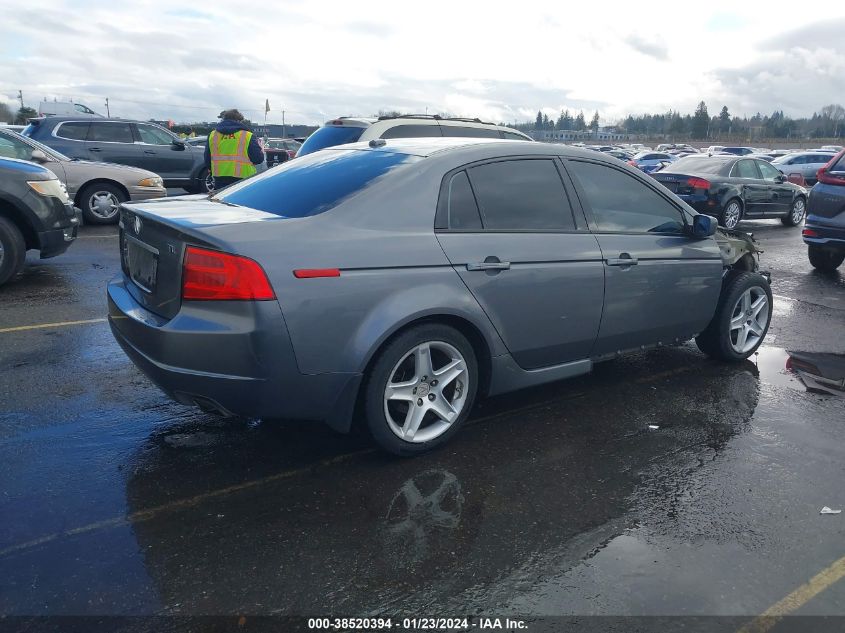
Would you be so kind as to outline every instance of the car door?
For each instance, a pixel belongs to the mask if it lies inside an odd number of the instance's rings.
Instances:
[[[89,160],[139,166],[143,162],[141,148],[135,144],[130,123],[121,121],[91,121],[88,133],[86,146]]]
[[[444,180],[438,210],[437,237],[452,265],[490,319],[516,362],[526,370],[550,366],[588,357],[598,332],[604,292],[604,272],[597,240],[587,229],[583,214],[578,225],[555,157],[496,160],[469,166],[448,174]]]
[[[604,310],[593,356],[604,357],[643,346],[686,340],[703,330],[714,313],[721,287],[722,263],[718,246],[713,238],[693,239],[684,230],[690,219],[677,203],[645,179],[631,174],[623,168],[586,160],[569,159],[563,162],[575,183],[579,198],[589,216],[591,228],[598,239],[605,266],[605,291]]]
[[[765,161],[756,161],[762,176],[768,185],[770,201],[768,212],[780,215],[787,213],[790,209],[792,204],[794,193],[794,188],[786,181],[786,177],[777,169]]]
[[[743,212],[745,216],[751,216],[765,214],[770,208],[770,190],[768,184],[763,179],[754,159],[741,159],[736,162],[731,169],[730,176],[741,189],[743,200]]]
[[[193,156],[186,143],[174,144],[175,138],[165,130],[151,124],[135,123],[134,125],[137,142],[140,146],[144,156],[144,162],[141,166],[160,175],[164,179],[169,181],[188,178],[193,168]]]

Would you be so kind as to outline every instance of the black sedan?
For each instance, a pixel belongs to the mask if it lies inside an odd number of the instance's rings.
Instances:
[[[722,226],[732,229],[743,219],[779,217],[784,225],[795,226],[803,221],[806,209],[807,190],[786,180],[785,176],[764,160],[735,156],[688,156],[653,174],[655,179],[699,212],[717,217]]]

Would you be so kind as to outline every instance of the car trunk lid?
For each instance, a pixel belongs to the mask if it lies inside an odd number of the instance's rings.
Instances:
[[[131,282],[128,286],[130,293],[146,309],[164,318],[172,318],[178,313],[181,303],[182,269],[186,247],[193,246],[220,250],[221,246],[205,229],[221,225],[268,220],[281,220],[278,215],[213,201],[201,195],[183,197],[177,200],[165,199],[135,204],[123,204],[121,210],[119,238],[122,270]]]

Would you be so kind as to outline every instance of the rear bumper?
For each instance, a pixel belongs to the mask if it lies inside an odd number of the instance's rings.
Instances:
[[[108,284],[109,323],[115,338],[136,366],[154,383],[176,401],[227,415],[236,415],[254,418],[282,418],[323,420],[339,431],[349,430],[360,378],[360,374],[330,373],[307,375],[299,372],[280,308],[275,301],[247,302],[186,302],[174,318],[166,320],[143,308],[128,291],[125,278],[121,275]]]
[[[812,237],[806,235],[802,235],[802,239],[806,244],[820,246],[833,250],[840,251],[845,251],[845,226],[841,225],[837,226],[831,226],[825,223],[822,219],[812,215],[808,215],[804,227],[804,231],[811,230],[817,235]]]
[[[703,193],[704,194],[684,195],[675,194],[679,198],[699,213],[710,215],[715,217],[720,213],[721,208],[716,198]]]

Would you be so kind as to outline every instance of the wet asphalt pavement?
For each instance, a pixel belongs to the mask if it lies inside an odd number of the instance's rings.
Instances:
[[[845,271],[826,277],[811,270],[798,230],[764,221],[744,224],[762,242],[764,267],[772,271],[775,308],[771,331],[758,357],[737,366],[709,361],[692,345],[650,352],[597,366],[589,376],[481,402],[468,426],[447,447],[425,457],[403,461],[382,455],[364,438],[338,435],[320,425],[279,421],[224,420],[169,401],[136,370],[113,340],[105,320],[104,286],[119,268],[115,228],[86,228],[65,256],[43,261],[30,257],[23,277],[0,291],[0,617],[70,615],[521,616],[540,631],[538,616],[735,615],[738,628],[827,569],[828,575],[790,607],[795,615],[845,616],[845,515],[819,515],[822,506],[845,509],[845,398],[811,393],[785,366],[789,352],[822,352],[845,365]],[[71,321],[87,323],[24,330],[9,328]],[[786,631],[786,619],[770,629]]]

